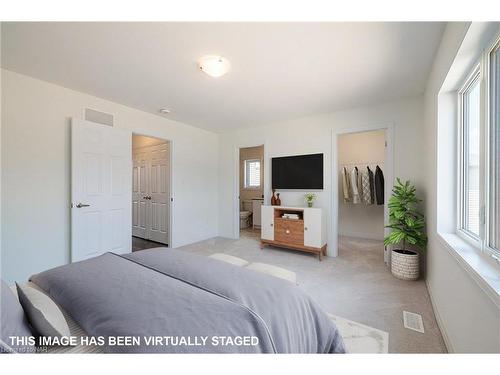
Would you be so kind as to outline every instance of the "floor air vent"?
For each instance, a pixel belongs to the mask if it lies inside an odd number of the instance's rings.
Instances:
[[[424,333],[424,328],[422,316],[419,314],[414,313],[405,311],[403,311],[403,313],[404,327],[408,329],[416,331],[422,333]]]

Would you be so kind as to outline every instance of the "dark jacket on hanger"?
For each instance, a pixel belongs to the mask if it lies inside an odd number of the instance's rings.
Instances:
[[[369,179],[370,189],[370,203],[373,204],[375,203],[375,185],[374,174],[372,170],[371,170],[369,166],[367,166],[368,175]]]
[[[379,205],[383,205],[384,203],[384,176],[382,171],[378,165],[377,165],[375,173],[375,186],[376,204]]]

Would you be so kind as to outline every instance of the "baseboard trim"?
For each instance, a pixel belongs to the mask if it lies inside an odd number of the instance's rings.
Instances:
[[[428,293],[430,298],[431,304],[436,320],[439,329],[442,335],[448,353],[456,353],[450,339],[445,327],[444,323],[439,313],[439,311],[437,307],[436,302],[431,291],[431,289],[427,279],[426,278],[425,282]]]

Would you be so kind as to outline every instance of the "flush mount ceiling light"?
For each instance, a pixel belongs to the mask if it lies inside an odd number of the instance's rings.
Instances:
[[[169,109],[163,108],[158,111],[162,114],[169,114],[171,111]]]
[[[199,65],[200,70],[213,77],[220,77],[227,73],[230,69],[231,65],[229,61],[225,58],[221,56],[217,55],[205,55],[200,58],[198,62],[198,67]]]

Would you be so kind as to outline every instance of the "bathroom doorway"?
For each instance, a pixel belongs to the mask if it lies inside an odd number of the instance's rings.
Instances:
[[[171,225],[170,209],[171,203],[171,143],[167,140],[146,136],[133,134],[132,139],[132,218],[132,251],[158,247],[169,247],[171,242],[171,235],[170,231]]]
[[[243,147],[239,149],[239,226],[240,236],[260,236],[261,216],[261,207],[264,202],[264,145],[249,147]]]

